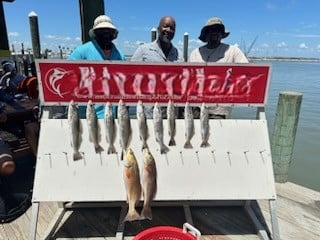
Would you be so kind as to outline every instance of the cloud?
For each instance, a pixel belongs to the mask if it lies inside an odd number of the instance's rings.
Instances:
[[[10,37],[17,37],[21,35],[17,32],[9,32],[8,35]]]
[[[48,39],[56,39],[56,37],[52,35],[45,35],[45,38]]]
[[[283,41],[277,44],[278,49],[279,48],[283,48],[287,47],[287,44]]]
[[[274,3],[268,2],[267,2],[265,6],[267,10],[272,10],[273,11],[277,9],[276,5],[272,4]]]
[[[306,44],[304,43],[300,43],[299,46],[300,49],[307,49],[308,48]]]

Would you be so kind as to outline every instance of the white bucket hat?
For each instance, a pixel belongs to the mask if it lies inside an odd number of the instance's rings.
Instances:
[[[90,37],[94,37],[94,30],[99,29],[106,28],[113,29],[115,31],[115,35],[114,40],[117,37],[118,31],[114,24],[113,25],[111,18],[109,16],[103,15],[99,15],[101,16],[96,17],[95,21],[94,19],[94,24],[92,28],[91,30],[90,28],[89,35]]]

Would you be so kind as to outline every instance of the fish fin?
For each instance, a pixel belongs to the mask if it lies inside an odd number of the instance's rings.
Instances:
[[[98,153],[102,153],[100,152],[104,151],[103,146],[102,148],[99,144],[98,146],[95,146],[95,152]]]
[[[176,146],[176,143],[174,139],[173,138],[171,139],[170,140],[168,145],[171,146]]]
[[[110,145],[107,152],[108,154],[112,154],[116,153],[116,149],[115,149],[114,145]]]
[[[184,148],[188,149],[193,148],[193,147],[190,141],[188,141],[184,144]]]
[[[205,148],[205,147],[209,147],[210,145],[208,142],[204,141],[203,141],[200,146],[200,147]]]
[[[129,208],[129,210],[126,216],[123,221],[125,222],[126,221],[131,221],[140,220],[140,216],[139,214],[135,209],[131,210]]]
[[[74,152],[73,157],[73,159],[74,161],[82,159],[82,156],[80,152]]]
[[[161,154],[165,154],[165,153],[169,152],[170,149],[164,144],[162,144],[160,148],[160,152]]]
[[[144,205],[142,211],[140,215],[140,220],[147,219],[152,220],[152,211],[150,206],[148,206]]]

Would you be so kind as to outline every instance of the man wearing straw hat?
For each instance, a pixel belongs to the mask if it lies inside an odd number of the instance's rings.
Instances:
[[[123,54],[112,42],[113,40],[117,38],[118,32],[117,28],[115,26],[112,22],[111,18],[105,15],[100,15],[94,20],[94,24],[92,28],[89,32],[89,36],[90,36],[92,40],[76,48],[68,58],[70,60],[78,60],[82,59],[89,60],[125,60],[125,56]]]
[[[214,17],[209,19],[201,31],[199,38],[201,41],[206,43],[205,45],[198,48],[192,51],[189,58],[189,62],[206,62],[229,63],[248,63],[248,60],[245,55],[237,46],[227,44],[220,41],[229,36],[230,32],[226,30],[221,18]],[[215,107],[209,107],[210,118],[220,118],[225,119],[229,115],[231,111],[231,107],[224,107],[219,106]]]
[[[91,37],[91,41],[87,42],[82,45],[77,47],[68,58],[70,60],[92,60],[96,61],[103,60],[115,60],[124,61],[125,57],[123,53],[118,49],[112,41],[117,38],[118,32],[110,17],[104,15],[100,15],[94,20],[94,24],[92,28],[89,32],[89,36]],[[95,109],[97,113],[98,118],[103,118],[104,114],[104,105],[95,105]],[[85,116],[84,115],[84,111],[85,107],[79,107],[81,117]],[[116,117],[116,109],[114,106],[113,113]]]

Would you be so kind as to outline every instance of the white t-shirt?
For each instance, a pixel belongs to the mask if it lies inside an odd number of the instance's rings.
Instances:
[[[216,48],[210,49],[205,46],[203,46],[192,51],[189,58],[189,62],[195,62],[202,63],[206,62],[229,63],[248,63],[248,60],[242,51],[236,46],[230,45],[222,43]],[[211,114],[224,115],[228,116],[231,111],[231,107],[215,106],[217,107],[209,107],[209,113]]]

